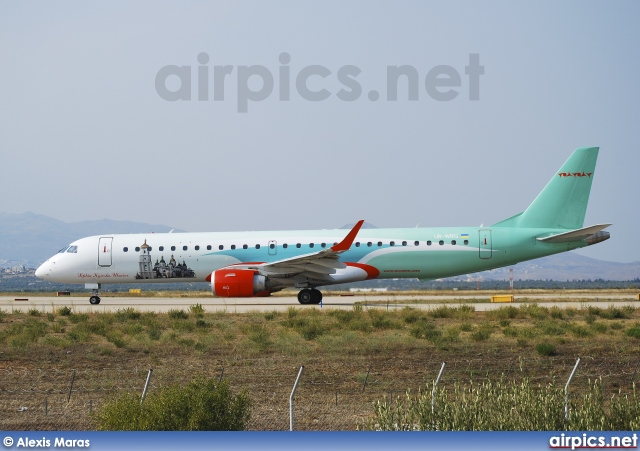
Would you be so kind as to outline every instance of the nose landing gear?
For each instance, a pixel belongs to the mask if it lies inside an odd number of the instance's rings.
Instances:
[[[85,284],[85,289],[90,289],[92,290],[92,294],[89,300],[90,304],[95,305],[99,304],[101,300],[99,296],[99,289],[101,288],[101,284],[94,284],[89,283]]]

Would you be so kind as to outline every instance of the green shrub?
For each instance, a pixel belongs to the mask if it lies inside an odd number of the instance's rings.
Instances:
[[[482,324],[479,329],[472,333],[471,335],[471,339],[475,341],[482,341],[486,340],[490,338],[492,332],[492,328],[490,325],[486,324]]]
[[[137,320],[141,318],[141,312],[131,307],[123,309],[118,309],[115,315],[118,321],[123,322],[127,320]]]
[[[554,345],[549,343],[544,342],[546,343],[540,343],[535,347],[537,353],[543,356],[551,356],[556,355],[556,349]]]
[[[410,331],[410,335],[416,338],[425,339],[434,343],[440,340],[442,335],[441,331],[437,330],[435,325],[433,323],[423,320],[416,323],[411,327]]]
[[[59,308],[57,312],[60,316],[69,316],[72,314],[72,310],[69,307],[65,306],[60,308]]]
[[[453,431],[590,431],[607,430],[622,431],[637,430],[640,425],[640,400],[635,386],[631,395],[614,394],[605,403],[601,384],[589,382],[589,389],[587,393],[577,396],[571,401],[568,422],[564,416],[564,391],[562,385],[548,384],[535,386],[526,379],[520,382],[500,380],[496,382],[489,380],[479,384],[471,383],[467,385],[456,383],[451,391],[441,387],[435,390],[435,402],[432,407],[430,388],[420,392],[416,395],[407,392],[405,399],[399,398],[391,403],[379,401],[374,404],[375,416],[364,425],[364,429],[388,431],[394,430]]]
[[[202,318],[204,315],[205,311],[202,305],[198,303],[197,304],[190,306],[190,312],[197,318]]]
[[[220,431],[245,430],[249,424],[251,401],[246,391],[234,394],[226,381],[218,382],[214,379],[198,379],[186,385],[180,384],[169,386],[148,394],[142,405],[137,394],[124,394],[107,402],[92,416],[98,430],[107,431]]]
[[[168,313],[168,317],[172,319],[188,319],[188,315],[184,310],[180,309],[170,309]]]
[[[29,316],[33,316],[37,317],[41,316],[41,311],[36,308],[32,308],[28,310],[28,314]]]
[[[640,339],[640,325],[637,324],[627,330],[626,335],[633,338]]]
[[[602,318],[609,319],[626,319],[629,317],[628,313],[624,310],[610,305],[607,309],[602,311],[600,315]]]

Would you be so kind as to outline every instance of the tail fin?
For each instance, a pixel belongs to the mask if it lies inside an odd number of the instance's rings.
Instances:
[[[496,227],[508,227],[553,228],[582,229],[594,173],[599,147],[584,147],[576,149],[527,209],[522,213],[495,224]]]

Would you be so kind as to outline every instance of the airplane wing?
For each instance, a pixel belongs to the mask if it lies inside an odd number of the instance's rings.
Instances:
[[[610,226],[612,224],[599,224],[575,230],[568,232],[557,234],[546,237],[541,238],[537,238],[537,240],[542,242],[557,243],[570,242],[575,241],[579,241],[587,238],[593,235]]]
[[[301,276],[316,280],[326,280],[326,275],[335,274],[337,269],[343,269],[348,266],[339,260],[339,255],[344,252],[349,250],[364,221],[360,220],[351,230],[342,241],[329,248],[323,249],[316,252],[268,263],[242,263],[233,265],[228,268],[257,270],[263,275],[275,278],[289,278],[295,276]]]

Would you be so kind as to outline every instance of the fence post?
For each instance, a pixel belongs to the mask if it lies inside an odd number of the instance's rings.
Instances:
[[[440,380],[444,370],[446,362],[443,362],[439,373],[432,390],[432,401],[431,405],[432,409],[432,413],[434,413],[435,407],[435,395],[436,387],[438,384]]]
[[[292,391],[290,397],[290,431],[293,431],[293,422],[294,424],[293,415],[293,401],[295,393],[299,383],[300,378],[302,374],[304,367],[305,366],[301,366],[297,377]]]
[[[70,400],[70,398],[72,391],[73,385],[75,377],[75,370],[73,370],[72,374],[71,383],[70,381],[70,386],[68,394],[67,402],[71,401]]]
[[[371,366],[369,366],[365,379],[363,386],[362,393],[364,393],[367,383],[370,372]]]
[[[150,369],[149,370],[145,384],[142,395],[140,404],[142,405],[146,396],[150,379],[153,371],[154,370]]]
[[[568,404],[569,400],[569,396],[568,387],[574,375],[581,360],[581,358],[578,358],[574,367],[565,386],[565,420],[566,422],[569,418],[569,406]]]

